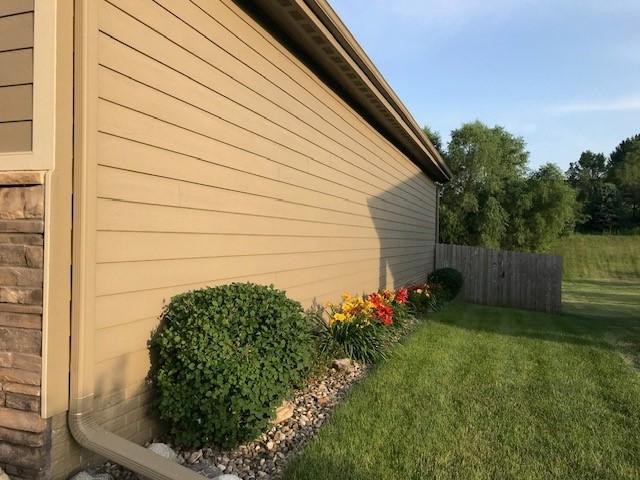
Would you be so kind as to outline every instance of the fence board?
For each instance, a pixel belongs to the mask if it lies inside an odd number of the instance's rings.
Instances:
[[[468,302],[496,306],[503,306],[549,312],[560,312],[561,305],[562,258],[556,255],[540,254],[495,250],[477,247],[443,244],[437,244],[436,249],[436,268],[453,267],[461,272],[465,282],[461,295],[463,300]]]

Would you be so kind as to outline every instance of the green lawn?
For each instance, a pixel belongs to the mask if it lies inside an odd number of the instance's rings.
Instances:
[[[576,234],[566,238],[560,239],[552,251],[563,256],[564,280],[587,279],[602,279],[637,280],[640,276],[640,235],[586,235]]]
[[[565,313],[558,315],[454,304],[422,325],[391,358],[354,389],[320,433],[290,465],[284,479],[355,479],[360,480],[417,479],[640,479],[640,374],[633,366],[640,348],[640,284],[579,281],[567,284]]]

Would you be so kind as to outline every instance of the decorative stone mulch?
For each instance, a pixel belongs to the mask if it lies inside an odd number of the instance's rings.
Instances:
[[[351,386],[366,374],[367,367],[357,364],[343,364],[336,365],[319,378],[311,380],[304,389],[296,392],[291,400],[293,411],[291,418],[273,426],[256,440],[239,446],[229,451],[219,451],[208,448],[195,451],[178,450],[177,453],[184,465],[209,478],[216,478],[220,473],[236,475],[242,479],[262,479],[267,480],[279,478],[289,460],[303,448],[330,416],[333,409],[344,397]],[[100,472],[111,474],[116,480],[132,480],[137,479],[136,475],[116,465],[106,463],[100,468]]]

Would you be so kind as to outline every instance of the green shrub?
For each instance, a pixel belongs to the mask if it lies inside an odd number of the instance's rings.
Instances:
[[[427,280],[428,284],[434,286],[436,291],[436,297],[440,297],[441,300],[445,301],[451,301],[459,294],[462,289],[464,281],[461,273],[457,270],[453,268],[441,268],[430,273]]]
[[[274,411],[291,389],[300,384],[310,366],[312,355],[311,328],[300,304],[286,297],[285,293],[274,288],[247,283],[236,283],[228,285],[192,291],[174,297],[163,313],[164,325],[151,342],[157,359],[154,375],[154,383],[158,393],[158,407],[161,420],[168,424],[169,433],[178,444],[194,447],[212,444],[228,447],[256,437],[267,425]]]

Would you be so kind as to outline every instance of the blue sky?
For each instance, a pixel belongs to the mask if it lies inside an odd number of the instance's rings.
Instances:
[[[490,125],[498,124],[526,139],[532,168],[551,161],[564,169],[586,149],[608,154],[622,139],[640,132],[640,0],[329,0],[332,5],[420,124],[427,124],[441,132],[446,140],[450,131],[465,122],[478,119]]]

